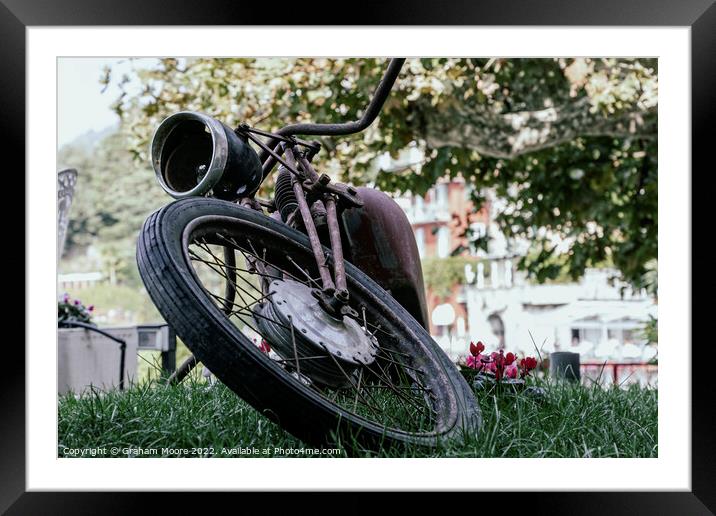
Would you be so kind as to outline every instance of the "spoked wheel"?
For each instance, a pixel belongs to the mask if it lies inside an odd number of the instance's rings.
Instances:
[[[391,297],[361,271],[346,263],[350,302],[357,316],[338,319],[325,313],[314,295],[320,283],[307,236],[258,212],[223,201],[196,197],[171,203],[149,217],[140,232],[137,253],[140,274],[157,308],[194,354],[229,388],[283,428],[310,444],[334,444],[371,449],[401,443],[433,446],[479,430],[480,411],[467,383],[425,330]]]

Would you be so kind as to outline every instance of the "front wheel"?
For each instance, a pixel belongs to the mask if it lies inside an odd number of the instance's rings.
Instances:
[[[481,414],[471,390],[454,365],[420,325],[394,299],[357,268],[346,262],[350,304],[357,317],[333,318],[321,309],[315,296],[319,277],[307,236],[256,211],[227,202],[202,197],[175,201],[148,217],[138,239],[137,260],[142,279],[157,308],[198,359],[239,396],[290,433],[310,444],[375,449],[398,443],[433,446],[478,432]],[[227,285],[235,295],[227,297]]]

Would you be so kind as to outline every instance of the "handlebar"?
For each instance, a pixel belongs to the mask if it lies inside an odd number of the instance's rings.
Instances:
[[[383,77],[377,87],[372,98],[360,120],[350,122],[329,124],[307,123],[291,124],[280,129],[277,134],[282,136],[301,135],[311,135],[332,136],[353,134],[361,131],[370,126],[377,117],[395,82],[406,58],[392,58]],[[260,160],[263,164],[262,170],[264,180],[268,175],[277,161],[265,149],[259,155]],[[267,146],[273,151],[281,140],[273,138],[267,142]]]

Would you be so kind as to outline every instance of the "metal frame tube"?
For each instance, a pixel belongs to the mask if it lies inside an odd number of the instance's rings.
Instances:
[[[348,301],[348,296],[347,283],[342,246],[340,231],[337,218],[336,200],[329,194],[325,201],[330,242],[333,255],[333,259],[336,293],[341,301]]]
[[[354,134],[367,128],[377,117],[394,84],[405,61],[405,58],[392,58],[384,75],[377,87],[372,98],[360,120],[337,124],[325,124],[305,123],[288,125],[279,130],[277,134],[281,136],[287,136],[299,134],[304,135],[314,135],[333,136]],[[262,163],[263,179],[267,177],[276,162],[275,158],[269,153],[282,141],[276,138],[272,138],[266,143],[267,149],[262,146],[263,149],[259,156]]]
[[[310,209],[306,200],[302,184],[294,176],[292,179],[292,187],[298,203],[299,209],[310,243],[319,272],[323,289],[336,289],[326,263],[326,258],[323,252],[322,245],[319,238],[316,227],[310,212]],[[287,160],[295,165],[295,159],[291,148],[286,148],[284,154]]]

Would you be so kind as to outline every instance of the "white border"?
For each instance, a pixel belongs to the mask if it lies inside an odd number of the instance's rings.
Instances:
[[[27,271],[27,490],[246,489],[430,489],[613,490],[690,490],[690,362],[690,28],[499,28],[495,27],[299,29],[273,28],[80,28],[32,27],[27,30],[27,192]],[[240,56],[314,55],[503,56],[659,56],[659,166],[660,226],[660,284],[659,459],[365,459],[319,460],[258,459],[228,460],[148,459],[142,461],[118,459],[73,460],[56,458],[56,434],[55,295],[56,273],[47,242],[55,242],[55,175],[56,60],[58,56],[225,56],[228,49]],[[661,209],[668,201],[668,213]]]

